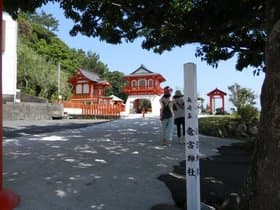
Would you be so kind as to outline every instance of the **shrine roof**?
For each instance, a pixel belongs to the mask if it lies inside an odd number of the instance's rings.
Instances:
[[[131,73],[130,72],[130,76],[135,75],[145,75],[158,74],[156,73],[155,73],[148,69],[142,64],[141,66]]]
[[[103,81],[103,79],[102,79],[95,73],[91,72],[81,69],[79,69],[79,70],[83,76],[92,81],[96,81],[97,82]]]
[[[219,94],[226,95],[228,94],[226,93],[221,90],[217,88],[215,88],[215,89],[208,93],[207,92],[207,96]]]
[[[70,81],[74,79],[78,74],[80,74],[86,78],[87,79],[94,82],[101,83],[107,83],[109,82],[99,77],[100,76],[96,74],[96,73],[81,69],[78,69],[78,70],[73,76],[70,80]]]
[[[141,66],[134,71],[128,75],[124,76],[124,78],[134,77],[145,76],[158,76],[160,78],[161,82],[167,81],[166,80],[161,74],[152,72],[152,71],[148,69],[142,64]]]

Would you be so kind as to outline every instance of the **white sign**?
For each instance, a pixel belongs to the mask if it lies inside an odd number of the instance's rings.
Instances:
[[[199,156],[199,149],[198,126],[198,118],[197,95],[197,84],[196,65],[192,63],[185,63],[184,66],[184,92],[185,114],[185,138],[186,142],[185,146],[186,164],[186,192],[187,210],[200,210],[200,179]]]

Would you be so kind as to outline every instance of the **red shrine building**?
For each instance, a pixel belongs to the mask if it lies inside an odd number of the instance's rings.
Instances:
[[[159,99],[163,92],[163,88],[160,87],[160,84],[166,80],[161,74],[155,73],[148,69],[143,65],[142,65],[131,73],[123,78],[126,82],[126,86],[124,88],[124,92],[128,94],[128,97],[126,101],[125,108],[125,114],[129,114],[140,113],[144,111],[149,112],[154,115],[159,115],[160,111],[160,106]]]
[[[78,69],[74,75],[67,81],[72,84],[73,90],[73,94],[70,101],[74,101],[86,103],[98,103],[103,102],[108,100],[109,98],[104,96],[106,88],[110,86],[110,83],[105,80],[101,79],[98,75],[92,72],[87,71],[80,69]]]
[[[121,107],[123,107],[123,101],[115,96],[105,96],[106,88],[110,86],[109,82],[101,78],[95,73],[80,69],[79,68],[76,72],[68,81],[73,87],[73,94],[70,100],[66,102],[66,101],[63,102],[64,106],[64,112],[74,115],[108,115],[112,113],[112,112],[120,114],[121,110]]]
[[[209,108],[208,112],[213,113],[215,113],[217,108],[220,108],[222,112],[224,112],[224,108],[225,106],[224,102],[224,98],[227,94],[219,89],[217,88],[213,90],[206,95],[209,96]],[[217,105],[216,106],[216,101],[217,99],[221,99],[222,101],[221,107],[216,107]]]

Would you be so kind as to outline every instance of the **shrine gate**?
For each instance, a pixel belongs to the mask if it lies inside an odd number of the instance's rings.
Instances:
[[[207,97],[208,95],[210,99],[209,102],[209,106],[207,111],[211,113],[215,113],[217,108],[221,108],[222,113],[224,113],[224,98],[227,94],[226,93],[222,91],[217,88],[207,94]],[[215,100],[217,99],[221,99],[222,101],[222,107],[216,107],[216,105]]]
[[[166,81],[164,77],[160,74],[152,72],[143,65],[142,65],[134,71],[128,75],[124,76],[124,80],[127,82],[124,88],[124,92],[128,94],[128,97],[125,106],[125,114],[129,114],[140,113],[145,109],[145,112],[149,112],[154,115],[159,115],[160,111],[160,106],[159,99],[163,92],[163,88],[160,87],[160,84],[165,81]]]

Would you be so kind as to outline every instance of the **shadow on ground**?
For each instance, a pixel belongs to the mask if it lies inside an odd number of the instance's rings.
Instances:
[[[26,135],[42,134],[52,132],[58,132],[67,130],[83,128],[102,123],[109,122],[107,121],[98,121],[79,123],[72,122],[64,123],[60,123],[59,120],[56,124],[44,125],[36,125],[36,123],[33,124],[35,125],[29,125],[17,127],[13,127],[3,126],[3,137],[6,138],[14,138]]]
[[[242,149],[242,144],[237,143],[230,146],[223,146],[219,148],[219,155],[200,160],[200,167],[201,175],[200,173],[201,185],[201,201],[204,203],[216,208],[222,204],[224,200],[226,200],[231,193],[240,193],[247,177],[249,158],[250,160],[250,155]],[[181,161],[179,164],[173,167],[174,170],[168,174],[163,174],[158,177],[158,179],[165,183],[169,190],[174,201],[174,205],[166,204],[159,204],[152,207],[152,210],[168,210],[185,209],[186,196],[185,167],[185,161]]]

